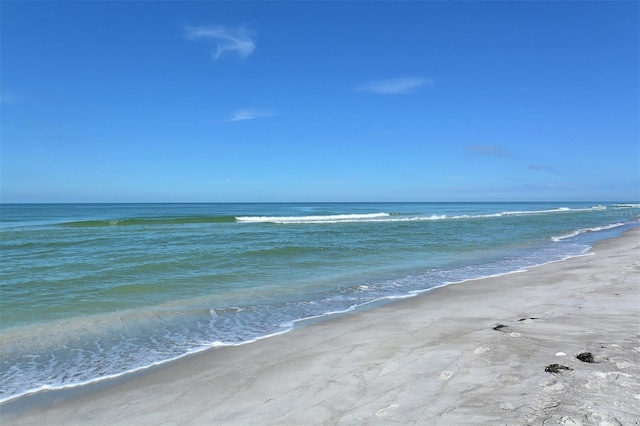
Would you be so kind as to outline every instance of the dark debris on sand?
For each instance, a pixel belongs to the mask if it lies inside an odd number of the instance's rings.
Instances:
[[[583,362],[588,363],[595,363],[595,361],[592,353],[590,352],[584,352],[577,355],[576,358]]]
[[[494,328],[493,326],[493,330],[500,331],[502,331],[500,330],[509,326],[502,324],[497,324]]]
[[[557,374],[561,373],[561,370],[573,370],[570,367],[558,364],[551,364],[546,367],[545,368],[545,372],[547,372]]]

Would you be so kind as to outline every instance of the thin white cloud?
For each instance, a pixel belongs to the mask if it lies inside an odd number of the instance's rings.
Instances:
[[[231,118],[227,120],[231,122],[248,120],[252,120],[258,118],[270,116],[274,115],[273,113],[267,110],[254,108],[249,108],[245,109],[235,110]]]
[[[432,80],[418,77],[409,77],[405,78],[402,78],[379,80],[372,81],[364,84],[357,87],[355,90],[380,94],[408,94],[413,93],[420,87],[426,85],[431,85],[435,84]]]
[[[467,153],[476,156],[491,156],[506,157],[507,153],[502,147],[494,145],[483,145],[470,145],[466,147]]]
[[[216,43],[217,49],[213,55],[216,59],[226,52],[230,52],[235,53],[244,58],[249,56],[255,50],[255,45],[251,38],[248,30],[243,27],[234,28],[221,26],[211,26],[207,27],[189,27],[185,28],[185,36],[191,40],[211,40]]]

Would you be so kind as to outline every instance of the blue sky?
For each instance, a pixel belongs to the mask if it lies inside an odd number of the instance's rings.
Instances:
[[[319,201],[512,201],[633,200],[640,199],[639,2],[2,2],[1,147],[1,202],[158,202]]]

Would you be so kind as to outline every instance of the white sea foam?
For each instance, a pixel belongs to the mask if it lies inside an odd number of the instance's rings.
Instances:
[[[104,375],[83,381],[66,384],[47,384],[38,386],[38,387],[2,397],[0,395],[0,404],[28,395],[39,393],[45,391],[72,389],[114,379],[135,373],[178,360],[185,357],[214,348],[232,346],[241,346],[280,335],[291,331],[293,327],[288,327],[280,331],[266,334],[251,338],[238,342],[227,342],[215,341],[195,347],[181,354],[167,358],[154,361],[144,365],[120,372],[111,374]]]
[[[581,234],[606,230],[613,229],[622,226],[627,225],[628,223],[619,222],[621,223],[617,223],[596,227],[584,228],[573,231],[564,235],[551,237],[552,241],[556,242],[574,237]]]

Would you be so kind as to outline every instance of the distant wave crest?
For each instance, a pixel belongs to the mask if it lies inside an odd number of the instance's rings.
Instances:
[[[593,211],[606,210],[606,206],[600,205],[586,208],[577,208],[561,207],[553,209],[524,211],[507,211],[492,213],[473,215],[457,215],[449,216],[445,214],[437,214],[425,216],[404,216],[400,213],[396,212],[388,213],[384,212],[364,214],[346,214],[324,215],[300,216],[240,216],[235,218],[236,221],[246,223],[266,223],[289,224],[315,224],[369,222],[400,222],[423,221],[452,220],[487,218],[494,218],[508,216],[514,216],[533,215],[588,211]]]
[[[379,212],[381,213],[357,214],[316,215],[308,216],[242,216],[234,218],[239,222],[264,223],[328,223],[345,222],[364,221],[388,217],[393,215],[390,213]]]

